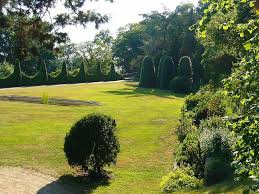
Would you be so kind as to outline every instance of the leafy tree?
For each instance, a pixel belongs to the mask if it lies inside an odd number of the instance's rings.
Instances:
[[[116,131],[116,121],[109,116],[102,114],[97,113],[93,113],[84,117],[74,124],[71,129],[67,134],[65,138],[64,149],[69,165],[73,167],[78,166],[85,172],[92,174],[102,175],[104,172],[103,168],[107,165],[116,164],[116,159],[119,152],[119,143],[115,133]]]
[[[118,66],[121,67],[124,72],[128,73],[138,71],[140,70],[139,63],[143,58],[142,56],[140,59],[137,57],[144,55],[143,49],[142,48],[144,44],[143,43],[143,30],[141,25],[139,24],[131,24],[119,29],[117,37],[114,41],[113,47],[112,48],[114,56],[117,60],[118,62]]]
[[[228,124],[236,134],[238,138],[235,145],[235,155],[234,162],[238,175],[242,177],[249,177],[255,181],[259,179],[259,157],[258,152],[259,148],[258,139],[258,129],[259,117],[258,110],[259,88],[258,81],[259,77],[258,60],[259,43],[258,34],[258,21],[255,6],[256,1],[252,0],[239,1],[233,0],[223,0],[219,2],[218,1],[208,0],[209,6],[204,13],[204,17],[199,22],[197,30],[197,36],[205,40],[208,34],[209,25],[213,18],[220,14],[224,22],[219,25],[221,32],[229,36],[234,37],[228,42],[228,47],[235,48],[239,54],[239,58],[233,68],[231,75],[224,83],[224,87],[229,97],[233,102],[232,113]],[[228,20],[224,20],[227,15],[233,16]],[[225,49],[221,47],[220,50],[224,51]],[[221,44],[216,44],[217,46]]]
[[[6,39],[6,42],[0,46],[0,50],[5,50],[5,52],[1,53],[6,60],[12,63],[17,59],[22,62],[26,60],[35,60],[39,62],[42,60],[47,60],[43,53],[47,50],[55,54],[58,52],[58,45],[67,41],[68,38],[66,33],[59,32],[59,28],[68,25],[79,24],[84,26],[90,22],[94,22],[97,28],[102,23],[108,22],[108,18],[106,15],[102,16],[94,11],[83,11],[83,6],[87,0],[63,0],[62,3],[66,11],[57,15],[55,18],[50,18],[51,22],[44,21],[48,13],[49,17],[51,9],[58,3],[54,0],[44,0],[40,1],[30,0],[8,0],[6,1],[1,1],[0,14],[1,23],[0,24],[1,29],[0,32],[0,41]],[[34,69],[37,66],[33,66]]]

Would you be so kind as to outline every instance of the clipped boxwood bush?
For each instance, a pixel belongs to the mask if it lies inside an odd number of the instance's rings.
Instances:
[[[147,56],[143,59],[143,61],[141,71],[139,85],[141,87],[147,88],[151,88],[155,87],[155,77],[153,61],[151,57]]]
[[[119,152],[119,143],[115,133],[116,131],[116,123],[114,119],[109,116],[103,114],[97,113],[93,113],[84,117],[74,124],[71,129],[67,134],[65,138],[64,149],[69,165],[73,167],[78,166],[85,172],[92,174],[97,174],[99,175],[104,173],[103,168],[107,165],[116,164],[116,159]]]
[[[170,193],[180,191],[184,191],[194,189],[198,189],[202,184],[200,180],[195,177],[193,171],[189,168],[179,168],[175,170],[162,178],[162,180],[160,184],[161,191],[164,193]]]
[[[169,83],[171,79],[175,76],[176,76],[177,70],[177,68],[171,57],[167,56],[165,56],[161,58],[159,67],[158,78],[158,87],[161,89],[169,89]]]

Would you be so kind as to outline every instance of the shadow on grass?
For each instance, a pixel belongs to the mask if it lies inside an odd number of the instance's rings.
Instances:
[[[184,97],[187,95],[181,94],[173,93],[167,90],[163,90],[152,88],[154,89],[150,88],[150,89],[138,87],[138,84],[134,83],[127,83],[124,85],[132,87],[130,88],[125,88],[118,90],[105,91],[104,93],[107,93],[117,95],[126,95],[130,97],[137,97],[149,95],[157,96],[162,98],[173,99],[175,98],[173,97]]]
[[[109,178],[103,178],[99,179],[95,178],[89,178],[81,176],[65,175],[63,175],[57,180],[45,186],[38,191],[37,194],[89,194],[93,192],[94,190],[100,186],[105,186],[109,185]]]

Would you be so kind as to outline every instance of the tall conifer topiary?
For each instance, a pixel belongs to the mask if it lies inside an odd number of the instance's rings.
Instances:
[[[139,86],[142,87],[147,88],[151,88],[155,87],[155,76],[153,62],[151,57],[147,56],[146,56],[143,61],[141,71]]]
[[[193,80],[192,76],[193,76],[192,64],[191,59],[187,56],[185,56],[180,59],[179,64],[178,72],[178,76],[177,76],[171,80],[170,85],[170,89],[175,92],[180,93],[187,93],[191,92]]]
[[[169,83],[171,79],[175,76],[176,76],[177,68],[171,57],[167,56],[165,56],[161,58],[159,67],[158,78],[158,83],[157,83],[159,88],[162,89],[168,89],[169,87]]]
[[[79,82],[84,83],[82,82],[86,82],[86,77],[85,66],[83,62],[82,61],[80,68],[80,70],[78,74]]]

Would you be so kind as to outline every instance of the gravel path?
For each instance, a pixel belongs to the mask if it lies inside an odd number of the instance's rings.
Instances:
[[[69,189],[69,187],[61,184],[54,178],[31,170],[24,169],[17,167],[0,167],[0,193],[3,194],[73,194],[72,189]]]

